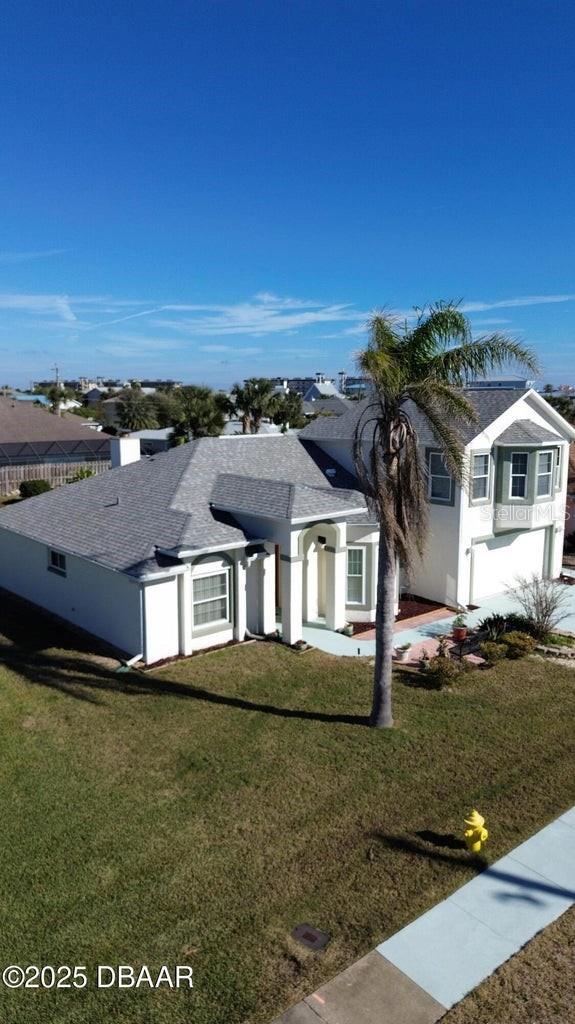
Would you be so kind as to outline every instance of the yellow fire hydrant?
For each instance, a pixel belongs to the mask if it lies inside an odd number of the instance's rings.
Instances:
[[[470,852],[477,853],[481,851],[482,845],[488,838],[488,830],[484,827],[485,821],[483,817],[475,808],[465,820],[465,824],[469,827],[464,831],[464,837],[467,848]]]

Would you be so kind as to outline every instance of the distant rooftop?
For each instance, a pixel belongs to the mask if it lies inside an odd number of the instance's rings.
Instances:
[[[537,381],[529,379],[513,376],[505,378],[492,377],[488,379],[471,381],[466,385],[466,389],[484,389],[527,390],[531,388],[535,388]]]

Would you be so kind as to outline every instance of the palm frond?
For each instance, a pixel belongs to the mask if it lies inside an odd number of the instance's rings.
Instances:
[[[425,408],[428,403],[440,407],[445,415],[451,420],[457,421],[460,426],[477,422],[478,414],[464,391],[436,378],[428,377],[421,381],[409,385],[406,389],[406,394],[415,401],[417,396],[417,404],[422,413],[426,416]]]
[[[397,354],[402,342],[402,336],[397,329],[398,318],[384,311],[380,311],[373,314],[368,321],[369,340],[365,349],[359,354],[358,365],[359,371],[368,376],[377,387],[397,390],[400,379]]]
[[[463,484],[465,472],[464,459],[464,445],[457,424],[446,414],[446,410],[439,400],[430,400],[430,396],[413,389],[412,399],[432,429],[433,433],[437,439],[437,444],[447,470],[458,484]]]
[[[435,355],[430,361],[428,368],[429,375],[462,386],[471,379],[484,377],[494,369],[500,369],[511,364],[535,374],[540,373],[536,356],[530,349],[519,342],[500,333],[495,333],[472,341],[468,341],[454,348],[448,349]]]
[[[422,350],[435,351],[448,343],[456,342],[463,344],[469,341],[471,337],[469,323],[466,317],[458,308],[456,303],[450,302],[439,302],[430,306],[428,310],[417,310],[418,316],[416,325],[409,333],[409,340],[413,347]]]

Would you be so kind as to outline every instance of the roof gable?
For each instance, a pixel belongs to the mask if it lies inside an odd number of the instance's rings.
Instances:
[[[216,507],[237,513],[292,520],[328,515],[366,508],[363,496],[357,491],[315,486],[230,474],[221,474],[217,477],[211,496],[211,504]]]
[[[494,443],[500,445],[511,445],[515,444],[534,445],[539,445],[543,443],[557,443],[562,441],[562,437],[558,434],[547,429],[531,420],[525,419],[515,421],[510,425],[500,434],[495,438]]]

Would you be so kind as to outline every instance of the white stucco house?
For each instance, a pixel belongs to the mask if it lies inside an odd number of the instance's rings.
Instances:
[[[112,439],[114,467],[107,473],[13,505],[0,511],[0,585],[103,639],[133,658],[140,656],[146,663],[273,631],[279,618],[285,642],[292,644],[301,639],[303,622],[323,622],[328,629],[340,629],[347,621],[371,621],[375,613],[378,527],[368,512],[353,473],[352,444],[355,424],[368,398],[339,417],[319,417],[297,436],[232,436],[202,439],[140,461],[137,439]],[[469,469],[469,485],[459,489],[445,471],[432,433],[414,414],[428,475],[431,528],[428,551],[409,584],[410,592],[454,606],[476,604],[506,589],[520,572],[557,576],[561,567],[568,452],[575,430],[535,392],[469,390],[479,422],[464,432]]]

